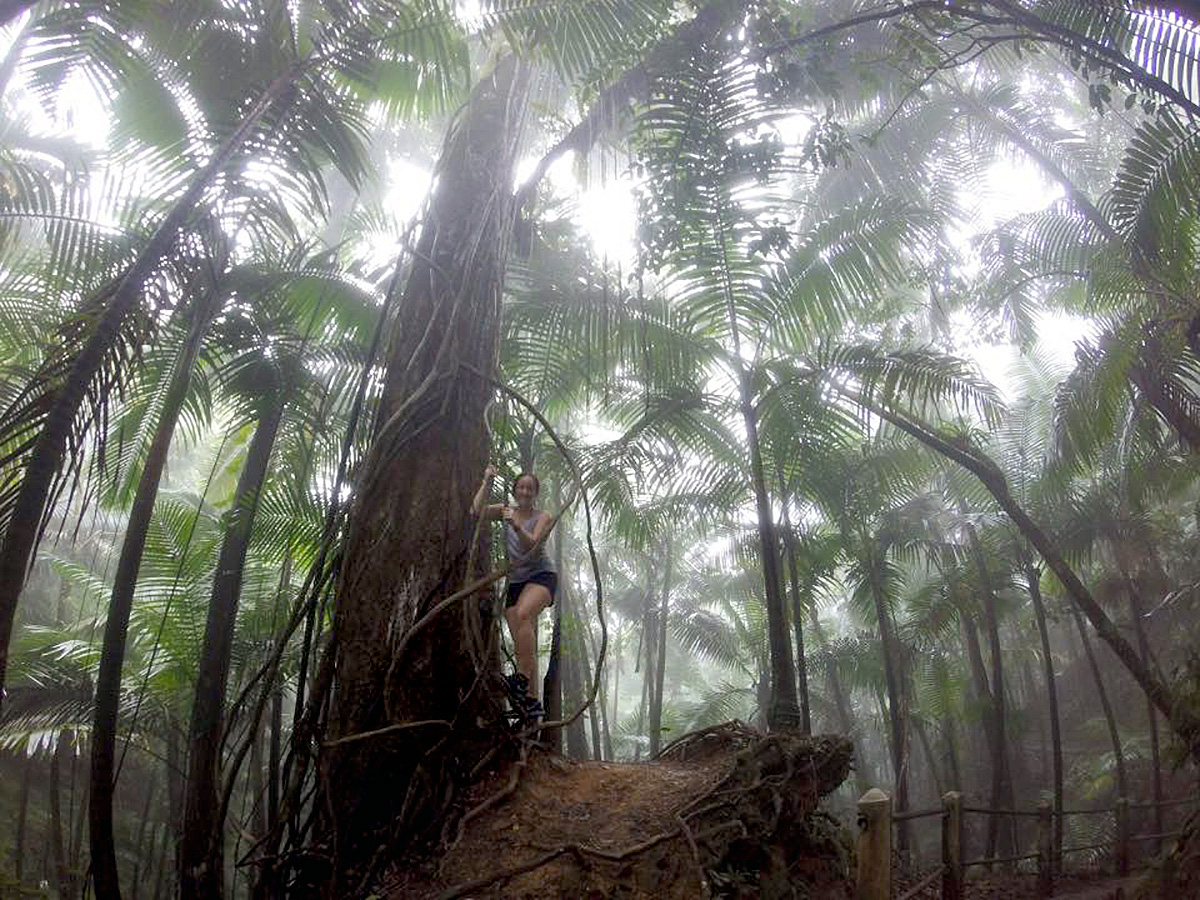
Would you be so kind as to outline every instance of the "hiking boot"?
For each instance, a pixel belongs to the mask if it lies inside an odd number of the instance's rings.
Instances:
[[[525,702],[521,710],[522,717],[527,724],[535,724],[540,721],[545,719],[545,709],[537,698],[527,697]]]
[[[503,675],[506,689],[510,696],[521,704],[529,698],[529,683],[527,677],[518,672],[510,675]]]

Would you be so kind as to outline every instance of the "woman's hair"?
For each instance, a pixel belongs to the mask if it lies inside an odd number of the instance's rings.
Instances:
[[[532,479],[534,483],[535,494],[540,493],[540,482],[537,476],[531,472],[523,472],[517,476],[517,477],[512,484],[512,493],[515,495],[516,488],[520,481],[522,479],[527,477]]]

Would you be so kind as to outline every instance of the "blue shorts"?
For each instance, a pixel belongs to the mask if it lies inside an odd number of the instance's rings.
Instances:
[[[551,605],[553,605],[557,586],[557,576],[555,572],[537,572],[526,580],[515,582],[510,582],[507,587],[505,608],[510,608],[516,604],[523,588],[529,583],[539,584],[547,588],[551,596]]]

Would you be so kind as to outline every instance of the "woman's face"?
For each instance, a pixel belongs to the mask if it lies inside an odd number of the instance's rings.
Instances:
[[[526,509],[531,508],[538,492],[533,478],[528,476],[524,476],[519,479],[514,487],[514,496],[519,506]]]

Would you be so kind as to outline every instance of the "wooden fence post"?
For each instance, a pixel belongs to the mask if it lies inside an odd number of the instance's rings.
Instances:
[[[1049,803],[1043,802],[1037,806],[1037,820],[1038,854],[1037,862],[1039,893],[1040,897],[1051,897],[1053,893],[1053,816],[1051,807]]]
[[[961,792],[951,791],[942,795],[943,812],[942,821],[942,900],[963,900],[964,892],[962,799]]]
[[[871,788],[858,801],[858,824],[860,829],[857,846],[857,887],[856,900],[890,900],[891,888],[892,800],[887,794],[877,788]]]
[[[1117,864],[1118,874],[1122,876],[1128,875],[1130,863],[1129,804],[1127,798],[1121,797],[1116,799],[1115,808],[1117,839]]]

